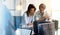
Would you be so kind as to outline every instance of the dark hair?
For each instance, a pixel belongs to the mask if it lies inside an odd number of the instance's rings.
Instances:
[[[26,12],[28,17],[29,15],[31,8],[35,8],[33,9],[36,10],[35,6],[33,4],[29,4],[27,11]]]

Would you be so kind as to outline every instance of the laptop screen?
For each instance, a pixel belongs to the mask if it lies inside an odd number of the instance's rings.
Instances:
[[[54,31],[55,29],[54,30],[55,26],[54,28],[54,23],[47,22],[43,23],[45,22],[36,22],[35,20],[34,25],[34,34],[37,35],[55,35]]]

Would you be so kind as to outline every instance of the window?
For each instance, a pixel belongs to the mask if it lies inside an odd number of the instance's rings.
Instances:
[[[51,1],[52,13],[52,19],[58,20],[58,24],[59,22],[58,26],[60,29],[60,3],[59,5],[60,1],[60,0],[53,0]]]

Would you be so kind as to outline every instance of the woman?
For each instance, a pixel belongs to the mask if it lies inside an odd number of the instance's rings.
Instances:
[[[35,14],[35,20],[41,21],[45,21],[50,19],[48,14],[45,10],[46,7],[43,3],[39,5],[39,12],[38,10]]]
[[[27,11],[23,14],[24,20],[26,22],[24,22],[27,26],[31,26],[32,25],[33,26],[34,17],[34,13],[36,9],[34,5],[33,4],[29,4]]]
[[[43,26],[39,26],[39,29],[38,29],[37,25],[45,22],[45,23],[48,22],[49,22],[50,17],[46,11],[45,12],[46,6],[46,5],[42,3],[42,4],[39,5],[39,11],[36,12],[34,16],[34,18],[36,22],[33,24],[35,24],[34,28],[37,28],[34,30],[35,34],[38,34],[38,31],[36,30],[40,30],[39,31],[39,35],[44,35],[44,30]]]

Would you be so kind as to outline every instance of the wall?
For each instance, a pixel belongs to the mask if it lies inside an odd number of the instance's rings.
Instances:
[[[42,2],[43,3],[46,5],[46,9],[51,16],[51,0],[21,0],[22,2],[22,7],[21,14],[22,16],[25,11],[26,11],[29,4],[34,4],[37,9],[36,11],[39,10],[39,6]],[[17,5],[21,4],[20,3],[20,0],[5,0],[4,4],[10,9],[12,16],[19,16],[20,14],[19,15],[20,11],[16,10]]]

